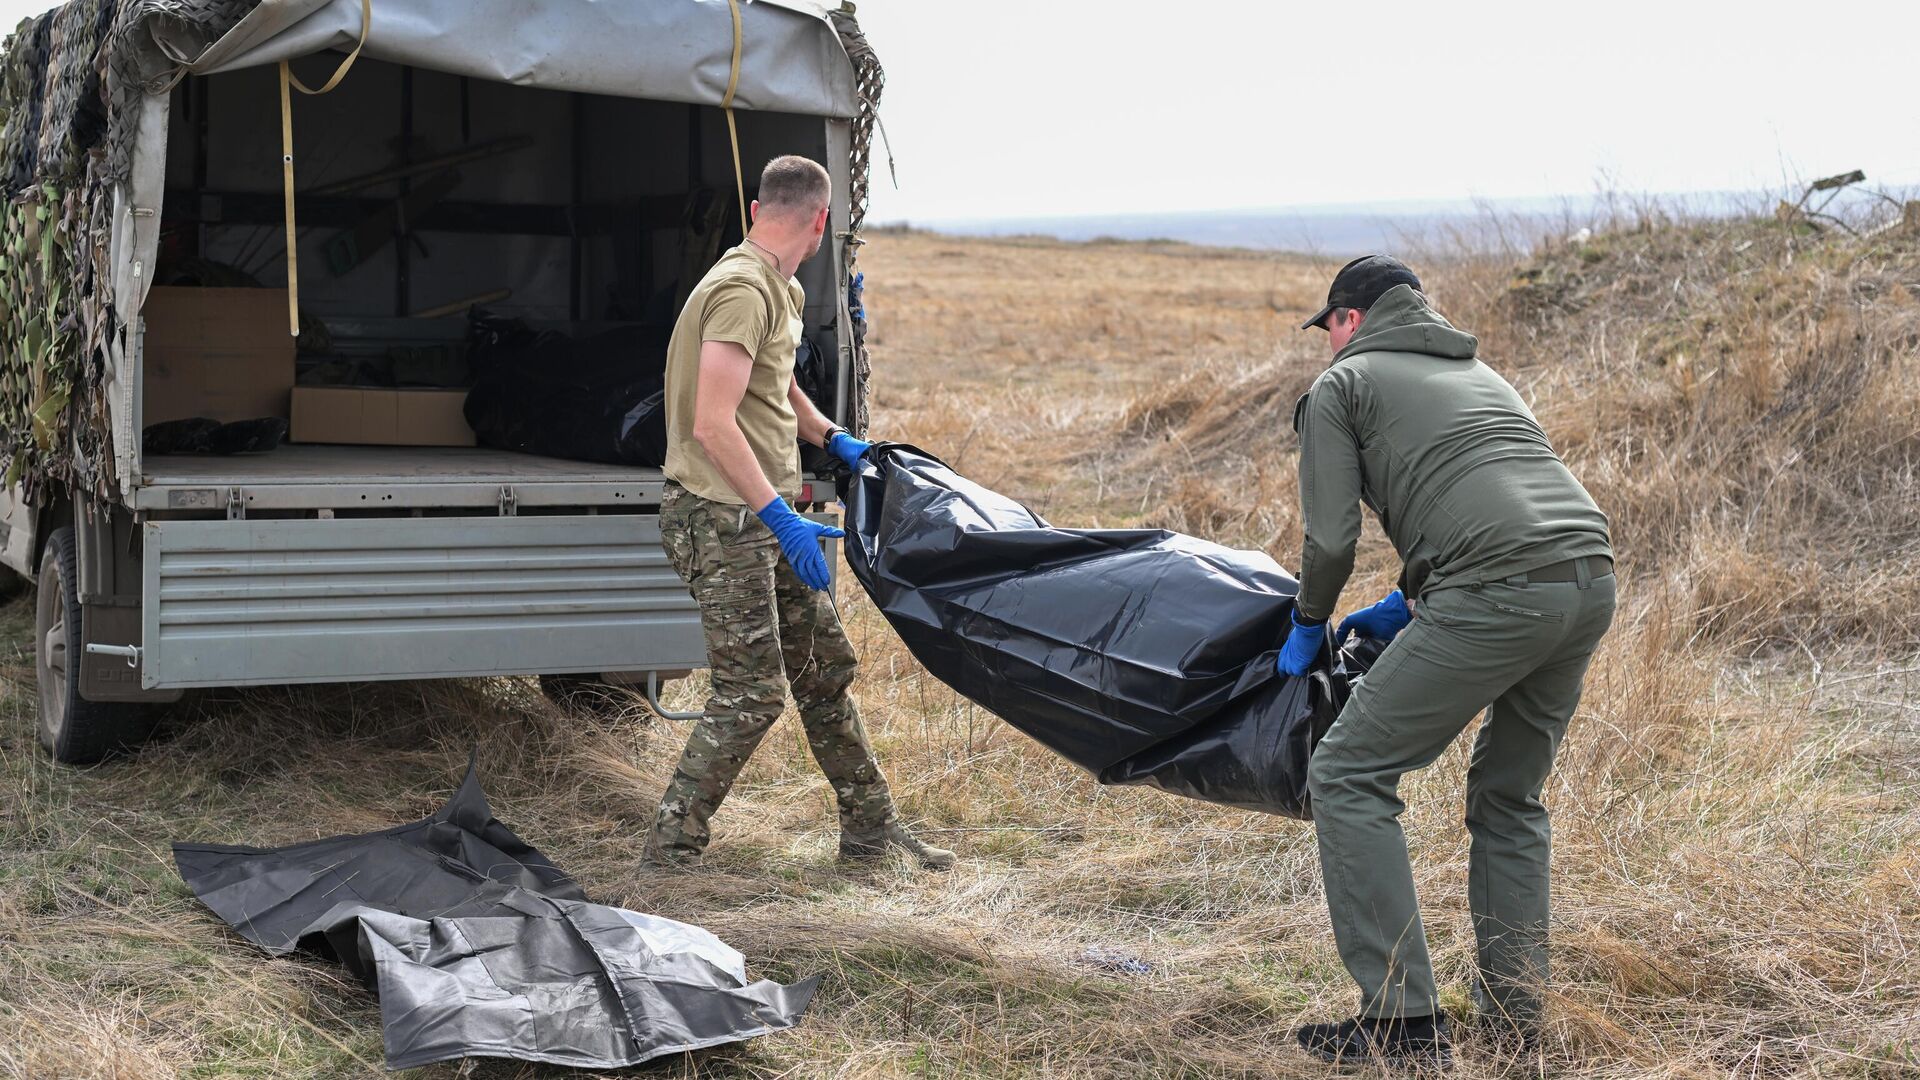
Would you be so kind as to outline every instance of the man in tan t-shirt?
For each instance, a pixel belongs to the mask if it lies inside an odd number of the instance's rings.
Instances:
[[[805,293],[792,276],[800,263],[818,251],[829,218],[830,179],[820,164],[790,155],[766,165],[745,244],[725,252],[693,290],[673,330],[666,366],[667,476],[660,518],[663,546],[700,607],[711,672],[712,693],[664,795],[647,846],[650,859],[664,863],[695,863],[709,841],[709,822],[748,758],[781,712],[790,685],[813,753],[837,794],[843,858],[874,859],[897,847],[932,869],[952,866],[954,853],[920,843],[901,824],[849,691],[857,662],[826,592],[831,580],[819,540],[842,532],[799,516],[789,503],[800,491],[799,439],[825,447],[853,466],[869,446],[826,420],[793,378]]]

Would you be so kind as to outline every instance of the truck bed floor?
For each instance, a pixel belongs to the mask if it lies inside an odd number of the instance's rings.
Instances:
[[[345,485],[360,484],[492,483],[509,484],[540,481],[585,482],[660,481],[660,469],[569,461],[489,448],[334,446],[288,444],[268,453],[230,456],[166,455],[147,457],[143,463],[143,481],[146,486],[229,486],[297,484]]]

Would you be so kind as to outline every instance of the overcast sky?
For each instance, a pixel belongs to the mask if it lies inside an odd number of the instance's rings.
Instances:
[[[1876,184],[1920,183],[1920,141],[1913,133],[1912,51],[1920,36],[1920,3],[1791,4],[1621,0],[1600,3],[1217,0],[1026,0],[859,0],[859,15],[888,72],[882,114],[899,168],[896,192],[876,149],[874,220],[939,220],[1580,194],[1602,185],[1633,193],[1782,187],[1792,181],[1861,167]],[[0,0],[0,25],[52,5]]]
[[[877,172],[872,207],[876,220],[974,218],[1590,193],[1599,182],[1632,192],[1749,189],[1861,167],[1875,183],[1920,182],[1920,142],[1914,131],[1913,43],[1920,40],[1920,4],[1847,2],[1796,4],[1618,0],[1595,3],[1182,0],[1162,2],[859,0],[859,16],[888,73],[881,112],[898,162],[898,192]]]

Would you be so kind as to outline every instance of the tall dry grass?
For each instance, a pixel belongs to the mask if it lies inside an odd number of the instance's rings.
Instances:
[[[1567,461],[1608,513],[1626,576],[1684,590],[1694,630],[1746,650],[1845,645],[1858,657],[1920,644],[1920,622],[1900,616],[1920,602],[1920,581],[1912,572],[1920,547],[1920,299],[1920,237],[1900,231],[1869,240],[1811,235],[1764,220],[1632,227],[1526,260],[1510,254],[1439,263],[1426,274],[1430,293],[1453,322],[1481,337],[1483,357],[1521,389]],[[1203,363],[1131,402],[1121,427],[1132,438],[1086,451],[1107,461],[1121,457],[1170,492],[1147,519],[1287,551],[1298,550],[1291,405],[1324,365],[1317,337],[1284,357]]]
[[[618,695],[592,716],[554,707],[526,680],[210,693],[183,704],[141,756],[85,773],[51,767],[32,745],[29,608],[0,607],[0,1074],[120,1077],[371,1075],[381,1055],[373,997],[324,962],[262,958],[199,907],[171,871],[170,839],[278,844],[417,818],[450,793],[474,745],[498,815],[605,899],[704,924],[745,950],[756,975],[828,975],[814,1011],[795,1032],[626,1074],[698,1077],[1306,1077],[1326,1075],[1291,1046],[1292,1025],[1350,1010],[1354,995],[1331,945],[1308,827],[1143,791],[1105,789],[927,677],[864,599],[844,586],[838,600],[864,664],[856,693],[891,780],[915,826],[964,855],[952,875],[837,866],[830,799],[790,718],[774,729],[719,816],[708,870],[664,875],[639,865],[640,841],[687,730]],[[1465,1043],[1462,1076],[1893,1077],[1920,1073],[1920,681],[1913,656],[1915,410],[1911,241],[1816,243],[1754,224],[1611,235],[1534,260],[1423,265],[1438,302],[1518,384],[1613,519],[1622,555],[1623,611],[1595,667],[1548,796],[1556,821],[1555,1007],[1543,1057],[1519,1063]],[[972,241],[905,233],[866,249],[877,374],[876,435],[916,442],[1067,524],[1159,523],[1296,558],[1291,402],[1324,364],[1317,336],[1292,330],[1323,294],[1329,264],[1155,245]],[[1408,781],[1406,826],[1448,1008],[1464,1010],[1473,946],[1465,911],[1464,748]],[[1369,601],[1396,569],[1383,540],[1370,531],[1349,605]],[[496,1062],[418,1070],[428,1078],[560,1076],[558,1070]],[[699,679],[673,689],[670,706],[698,701]]]

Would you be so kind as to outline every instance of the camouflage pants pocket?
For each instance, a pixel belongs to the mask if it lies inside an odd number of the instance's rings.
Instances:
[[[692,535],[693,527],[689,493],[677,485],[669,483],[665,486],[659,520],[662,547],[676,573],[682,581],[690,583],[694,575]]]

